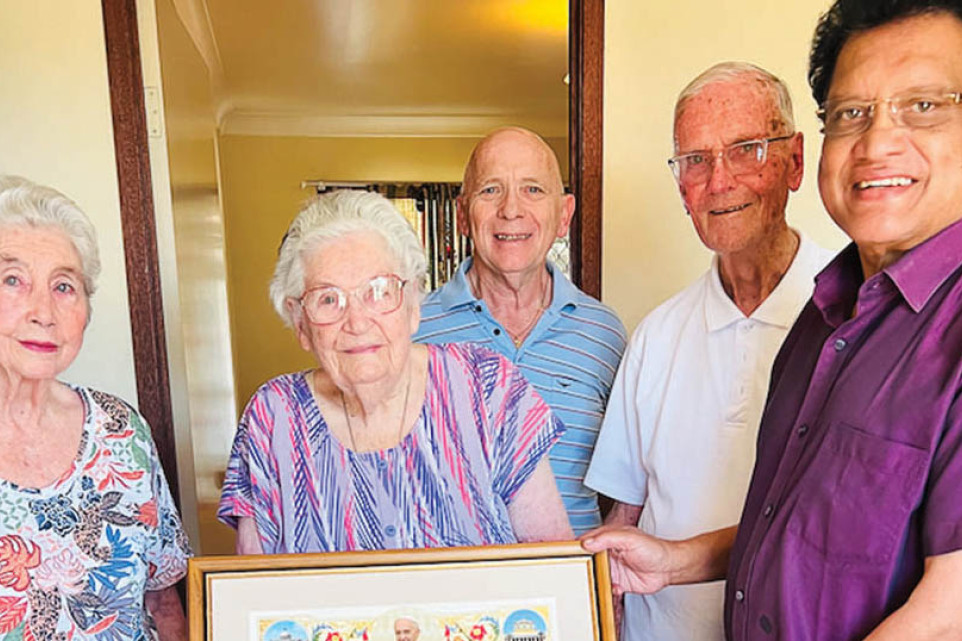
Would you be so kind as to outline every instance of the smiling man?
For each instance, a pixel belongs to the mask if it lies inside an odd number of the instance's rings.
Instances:
[[[565,434],[549,453],[550,463],[573,529],[580,534],[601,523],[596,494],[582,483],[626,339],[624,327],[613,310],[576,288],[559,269],[546,260],[553,241],[566,235],[575,209],[574,197],[564,192],[558,161],[550,147],[536,134],[520,127],[497,129],[479,142],[468,161],[458,202],[458,225],[473,241],[473,254],[446,285],[428,296],[422,306],[420,328],[414,339],[434,343],[471,341],[481,343],[513,361],[566,426]]]
[[[765,70],[746,63],[720,63],[701,74],[682,91],[675,106],[675,155],[670,161],[686,209],[702,242],[715,253],[711,267],[702,277],[652,312],[637,328],[621,365],[585,483],[617,501],[606,522],[636,526],[655,536],[678,539],[736,523],[741,513],[755,457],[755,443],[774,356],[812,290],[814,276],[832,256],[787,225],[785,210],[790,192],[798,189],[803,176],[803,134],[795,133],[790,98],[783,82]],[[723,638],[723,583],[677,587],[651,596],[627,595],[622,640],[706,641]]]
[[[759,436],[757,462],[739,526],[678,541],[659,540],[628,528],[597,531],[584,542],[589,549],[613,548],[617,589],[650,592],[669,584],[706,580],[727,572],[726,623],[728,639],[841,640],[962,639],[962,299],[962,2],[941,0],[838,0],[818,24],[808,73],[825,128],[818,184],[828,213],[854,241],[818,277],[812,300],[803,310],[775,361],[769,398]]]

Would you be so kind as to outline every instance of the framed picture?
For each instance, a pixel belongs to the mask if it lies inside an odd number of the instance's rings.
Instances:
[[[575,542],[486,547],[290,555],[198,557],[190,560],[188,575],[188,613],[191,641],[615,641],[609,568],[606,554],[589,555]]]

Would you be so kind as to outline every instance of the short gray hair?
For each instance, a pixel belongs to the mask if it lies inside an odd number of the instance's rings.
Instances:
[[[775,100],[783,125],[788,128],[789,133],[795,133],[795,127],[791,97],[789,90],[784,81],[770,72],[756,65],[745,62],[735,62],[729,61],[716,64],[700,74],[695,78],[680,92],[675,104],[674,120],[676,125],[688,101],[692,99],[708,86],[717,83],[729,82],[746,78],[753,78],[760,81],[769,88]]]
[[[9,175],[0,175],[0,228],[8,226],[51,227],[61,230],[72,243],[80,258],[85,292],[88,297],[94,293],[101,266],[95,228],[84,212],[70,199],[55,189],[34,183],[22,177]]]
[[[409,223],[387,199],[377,193],[354,190],[340,190],[316,196],[303,207],[288,229],[281,246],[273,277],[270,284],[270,296],[275,309],[286,325],[293,327],[293,319],[284,302],[289,298],[301,298],[305,288],[304,262],[306,258],[324,245],[352,233],[370,231],[383,237],[395,258],[399,261],[402,279],[416,281],[419,293],[423,293],[427,264],[422,244]]]

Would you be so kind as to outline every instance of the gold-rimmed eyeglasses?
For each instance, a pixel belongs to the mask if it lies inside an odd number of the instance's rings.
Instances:
[[[767,162],[769,144],[790,139],[796,134],[740,141],[727,146],[720,150],[698,150],[675,156],[667,160],[678,183],[684,186],[694,186],[704,184],[710,180],[716,161],[721,158],[730,173],[735,176],[748,174],[758,170]]]
[[[394,274],[377,275],[353,290],[347,291],[332,285],[323,285],[307,289],[298,301],[311,323],[317,325],[327,325],[338,321],[345,316],[349,296],[364,309],[371,314],[384,315],[397,310],[403,302],[403,292],[407,281]]]
[[[878,106],[883,104],[887,106],[894,123],[898,126],[914,129],[921,129],[935,127],[947,123],[955,112],[953,108],[962,102],[962,93],[944,90],[923,90],[909,92],[890,97],[871,100],[865,99],[847,99],[835,101],[828,100],[815,112],[823,123],[822,132],[828,137],[838,137],[861,134],[868,130],[874,120]]]

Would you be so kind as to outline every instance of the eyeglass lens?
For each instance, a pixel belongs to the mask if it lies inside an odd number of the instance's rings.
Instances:
[[[386,314],[396,310],[402,303],[404,281],[395,275],[376,276],[366,283],[353,290],[349,294],[369,312],[376,314]],[[317,324],[325,324],[337,321],[344,315],[348,302],[348,293],[335,286],[326,286],[307,291],[302,299],[302,303],[311,321]]]
[[[936,92],[929,94],[907,94],[873,101],[869,100],[849,100],[836,103],[829,102],[818,112],[824,123],[823,131],[828,136],[842,136],[862,133],[869,129],[876,116],[878,110],[887,106],[894,122],[898,125],[910,128],[927,128],[946,124],[954,112],[951,108],[959,103],[960,93]]]
[[[726,147],[721,153],[728,169],[733,175],[742,175],[756,170],[765,163],[767,155],[767,140],[753,140],[737,143]],[[707,150],[686,154],[673,159],[673,167],[679,180],[686,184],[699,184],[709,181],[718,156]]]

